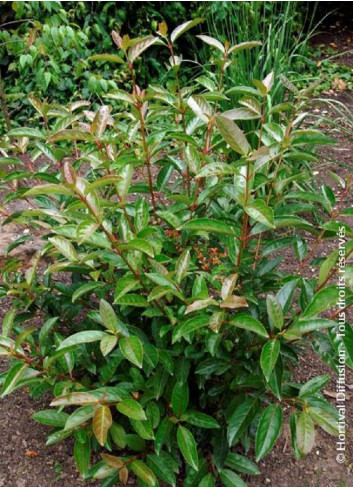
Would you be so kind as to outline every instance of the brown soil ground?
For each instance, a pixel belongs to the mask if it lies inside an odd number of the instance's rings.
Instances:
[[[31,420],[30,415],[38,410],[48,408],[49,400],[44,398],[33,402],[24,391],[18,391],[10,396],[0,400],[0,487],[34,487],[50,487],[71,486],[80,487],[89,485],[81,480],[74,464],[72,443],[66,440],[56,446],[46,447],[45,442],[49,429]],[[336,440],[321,430],[317,431],[314,448],[311,454],[297,462],[293,455],[288,431],[284,430],[270,455],[260,463],[261,475],[250,477],[246,479],[249,486],[285,487],[353,487],[353,408],[353,372],[347,371],[347,439],[346,462],[340,465],[336,460]],[[328,170],[332,170],[344,177],[352,173],[353,146],[344,135],[336,134],[339,141],[338,146],[326,148],[322,151],[317,177],[320,183],[329,183]],[[300,366],[295,372],[296,381],[303,382],[317,375],[331,372],[314,352],[309,349],[303,353]],[[334,24],[325,37],[325,42],[343,45],[346,50],[347,43],[351,46],[352,32],[342,31]],[[23,229],[15,225],[10,225],[0,231],[0,252],[13,240],[23,234]],[[40,236],[15,250],[24,260],[39,246]],[[353,95],[345,92],[332,92],[330,96],[342,102],[353,110]],[[318,249],[318,256],[325,256],[337,245],[331,241]],[[325,389],[326,398],[334,403],[335,379]],[[319,114],[324,110],[331,110],[321,105],[313,105],[313,114]],[[0,302],[0,318],[4,315],[8,307],[7,301]],[[353,63],[353,56],[343,58],[346,64]],[[330,185],[338,191],[338,187],[330,181]],[[353,314],[349,315],[350,322],[353,323]],[[287,256],[287,262],[289,266],[291,256]],[[309,267],[305,273],[314,272]],[[1,371],[4,367],[4,361],[0,366]]]

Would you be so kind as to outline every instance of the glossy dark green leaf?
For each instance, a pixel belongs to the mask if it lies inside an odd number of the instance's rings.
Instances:
[[[309,319],[332,307],[336,305],[338,300],[338,289],[334,284],[323,289],[316,293],[312,301],[301,315],[301,319]]]
[[[172,394],[171,405],[172,403],[172,408],[175,414],[180,417],[186,411],[189,401],[189,389],[187,383],[177,381],[174,386]]]
[[[223,469],[220,474],[220,478],[225,487],[247,487],[246,483],[234,472],[228,469]]]
[[[178,445],[183,456],[186,462],[193,468],[197,471],[198,469],[198,458],[197,445],[195,440],[192,434],[188,429],[181,425],[178,426],[177,433],[177,439]]]
[[[326,374],[322,374],[311,379],[303,385],[301,387],[299,393],[299,397],[311,396],[313,394],[319,390],[321,390],[330,380],[330,376]]]
[[[251,397],[246,400],[237,406],[230,417],[228,423],[227,436],[229,445],[232,446],[236,443],[246,430],[249,426],[253,419],[256,413],[258,405],[258,399],[255,397]]]
[[[153,472],[143,461],[139,460],[134,460],[130,465],[131,469],[135,474],[138,477],[145,483],[150,487],[152,486],[152,487],[156,485],[157,481],[155,474]]]
[[[258,320],[247,314],[243,313],[236,315],[230,322],[230,324],[242,329],[248,330],[253,332],[265,338],[268,338],[268,333],[265,328]]]
[[[195,231],[204,231],[212,233],[223,234],[227,235],[236,236],[236,234],[230,226],[223,222],[215,219],[203,218],[195,218],[190,221],[186,222],[182,227],[182,229],[190,230]]]
[[[266,408],[261,417],[258,426],[256,434],[255,449],[256,457],[257,461],[263,458],[269,453],[277,439],[279,435],[282,424],[283,415],[281,407],[275,404],[272,404]]]
[[[182,416],[182,420],[184,420],[188,423],[195,426],[206,429],[219,429],[220,427],[219,423],[215,419],[209,415],[198,411],[189,410]]]
[[[242,155],[247,155],[250,149],[250,147],[245,135],[243,132],[234,122],[227,118],[222,116],[216,116],[216,124],[218,129],[225,140],[233,150]]]
[[[268,382],[270,377],[277,360],[280,353],[280,342],[277,340],[269,340],[263,347],[261,353],[260,362],[261,368],[265,377]]]
[[[130,418],[138,420],[146,420],[147,418],[145,413],[141,406],[138,402],[133,399],[125,399],[117,404],[117,410],[121,413]]]
[[[309,413],[304,409],[297,419],[296,430],[296,441],[299,451],[301,455],[305,455],[309,453],[312,449],[314,444],[315,434],[315,430],[314,423]]]
[[[230,452],[227,456],[225,463],[226,466],[237,472],[240,472],[244,474],[255,475],[260,475],[260,470],[258,466],[254,462],[248,458],[244,456],[234,452]]]
[[[40,423],[45,425],[59,427],[63,428],[69,416],[68,414],[63,412],[59,412],[55,410],[48,409],[46,410],[38,411],[31,416],[34,420]]]
[[[89,331],[83,331],[70,336],[61,342],[57,350],[61,350],[67,347],[84,344],[84,343],[88,343],[102,340],[107,334],[105,332],[96,330]]]
[[[85,476],[88,471],[90,462],[91,454],[91,442],[85,431],[83,436],[78,432],[75,433],[74,452],[74,457],[76,465],[81,475]]]
[[[119,342],[119,346],[121,351],[125,358],[138,367],[142,368],[144,352],[143,349],[143,345],[140,339],[136,336],[130,336],[126,338],[122,338]]]
[[[165,457],[163,453],[158,455],[156,454],[151,454],[147,455],[147,464],[151,469],[156,476],[170,486],[175,487],[176,485],[176,478],[174,472],[170,466],[169,459]]]

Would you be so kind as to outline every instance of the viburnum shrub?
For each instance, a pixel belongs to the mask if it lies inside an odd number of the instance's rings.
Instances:
[[[353,252],[352,232],[341,216],[352,213],[344,203],[352,184],[335,177],[343,187],[338,202],[329,186],[316,187],[313,180],[314,145],[333,142],[315,128],[304,123],[308,90],[299,91],[283,77],[289,96],[280,104],[272,107],[270,94],[275,75],[224,91],[223,75],[241,49],[251,49],[257,41],[231,46],[207,36],[200,36],[210,47],[212,62],[198,78],[181,87],[182,60],[174,53],[175,40],[199,21],[195,20],[180,26],[169,35],[166,24],[160,24],[157,36],[135,40],[112,33],[120,53],[116,60],[126,62],[131,74],[132,92],[117,90],[107,96],[107,104],[91,112],[86,101],[78,101],[66,108],[30,98],[43,123],[42,130],[24,127],[11,130],[3,140],[1,163],[10,167],[2,173],[6,207],[21,199],[22,208],[4,219],[32,230],[9,245],[8,254],[35,233],[43,243],[28,264],[9,254],[3,266],[1,292],[14,301],[3,322],[0,353],[9,359],[8,370],[2,378],[2,396],[26,386],[34,397],[47,393],[52,396],[51,408],[33,414],[35,420],[51,427],[48,445],[74,436],[74,454],[78,469],[85,478],[104,479],[103,485],[125,484],[133,472],[141,485],[244,486],[240,474],[258,474],[257,462],[269,453],[280,433],[284,417],[289,424],[296,458],[312,450],[316,425],[336,436],[338,413],[320,393],[330,376],[320,374],[302,385],[292,380],[301,350],[309,345],[337,372],[338,354],[344,348],[348,366],[353,367],[353,330],[347,323],[345,336],[341,335],[342,317],[337,309],[338,289],[332,282],[341,260]],[[157,43],[170,51],[170,64],[164,77],[166,84],[139,88],[135,62],[145,49]],[[314,254],[327,237],[338,241],[338,230],[344,245],[321,259]],[[352,267],[347,266],[347,307],[351,304]],[[308,275],[308,266],[319,267],[318,279]],[[230,106],[229,95],[237,97],[236,107]]]

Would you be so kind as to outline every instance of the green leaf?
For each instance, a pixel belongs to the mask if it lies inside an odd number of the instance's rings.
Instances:
[[[138,402],[133,399],[125,399],[117,404],[117,410],[121,413],[125,415],[130,418],[138,420],[146,420],[147,418],[145,413],[141,406]]]
[[[132,63],[147,49],[158,41],[158,37],[148,36],[137,42],[129,49],[128,54],[128,60],[131,64]]]
[[[46,446],[50,446],[56,443],[60,442],[65,439],[72,435],[72,431],[60,430],[61,431],[56,431],[52,433],[47,437]]]
[[[230,322],[230,324],[242,329],[248,330],[253,332],[265,338],[268,338],[268,333],[263,325],[256,319],[251,316],[244,313],[236,315]]]
[[[222,136],[232,149],[238,153],[242,155],[247,155],[250,150],[250,146],[243,131],[231,120],[225,117],[218,115],[220,116],[216,116],[216,125]]]
[[[186,276],[187,271],[189,267],[190,261],[190,251],[188,250],[184,250],[180,256],[178,258],[176,262],[175,270],[175,274],[176,278],[178,284],[180,284],[182,279]]]
[[[238,171],[239,164],[235,163],[236,164],[227,164],[223,162],[222,163],[216,162],[218,163],[211,163],[206,165],[197,173],[196,178],[207,178],[213,176],[217,176],[232,175]]]
[[[247,399],[236,407],[229,419],[228,424],[227,434],[228,442],[230,446],[236,444],[239,439],[244,433],[252,421],[257,411],[258,405],[258,400],[255,396]]]
[[[91,125],[91,132],[94,136],[96,139],[100,140],[102,137],[105,131],[110,115],[110,110],[108,106],[101,106],[97,111]]]
[[[154,440],[155,438],[153,429],[149,420],[144,420],[144,421],[132,419],[130,419],[130,422],[133,428],[138,435],[145,440]]]
[[[237,474],[232,471],[228,469],[223,469],[220,473],[220,478],[225,487],[248,487],[245,483]]]
[[[117,332],[117,318],[115,312],[113,308],[106,300],[102,299],[101,298],[99,305],[99,309],[100,315],[102,322],[107,329],[113,332]]]
[[[303,319],[309,319],[332,307],[336,305],[338,300],[338,290],[335,285],[331,285],[321,290],[315,294],[312,301],[301,315],[300,318]]]
[[[154,252],[153,248],[150,243],[143,239],[136,238],[129,241],[129,243],[125,244],[120,244],[119,246],[119,250],[124,251],[139,251],[146,254],[152,258],[154,257]]]
[[[285,315],[288,311],[292,302],[294,295],[294,293],[297,287],[299,280],[300,279],[293,279],[295,280],[291,280],[284,285],[276,294],[276,298],[280,305],[282,309]]]
[[[267,311],[270,325],[271,329],[276,329],[281,330],[283,326],[284,322],[284,318],[282,309],[278,301],[275,296],[271,295],[267,295],[266,300]]]
[[[220,427],[219,423],[212,417],[204,413],[192,410],[189,410],[182,416],[182,420],[184,420],[188,423],[195,426],[206,429],[219,429]]]
[[[6,314],[3,320],[2,329],[2,336],[5,337],[9,337],[13,327],[16,315],[16,310],[14,309],[10,309]]]
[[[174,425],[170,420],[169,418],[163,418],[157,430],[155,440],[155,450],[158,456],[159,455],[160,455],[161,450],[164,445],[168,443],[170,434]]]
[[[95,407],[91,405],[87,405],[89,406],[83,406],[77,409],[66,419],[65,430],[71,430],[82,424],[83,424],[90,419],[93,418],[94,410],[95,412]]]
[[[73,392],[68,394],[57,396],[50,404],[50,406],[60,406],[81,405],[95,405],[99,402],[99,398],[89,392]]]
[[[180,338],[193,332],[200,328],[208,325],[211,318],[207,315],[200,315],[189,319],[182,323],[174,329],[173,334],[173,343],[177,342]]]
[[[158,286],[153,289],[152,290],[147,298],[148,302],[155,301],[168,294],[171,294],[177,296],[177,297],[182,299],[184,297],[179,292],[169,286]]]
[[[4,381],[1,393],[1,397],[4,397],[9,394],[15,390],[17,385],[21,380],[29,366],[28,364],[18,363],[12,367],[9,371]]]
[[[105,445],[107,439],[107,435],[110,428],[112,424],[112,417],[110,408],[107,406],[99,406],[95,411],[93,417],[93,423],[92,425],[94,434],[96,438],[100,445]]]
[[[24,162],[19,158],[7,157],[0,157],[0,165],[8,165],[23,166]]]
[[[280,353],[280,342],[277,340],[271,340],[266,343],[263,347],[261,353],[260,362],[261,368],[265,377],[268,383],[271,376],[271,374]]]
[[[139,288],[140,283],[135,277],[131,276],[126,276],[119,279],[118,278],[114,299],[114,304],[121,297],[132,290]]]
[[[222,221],[206,218],[195,218],[185,223],[182,227],[182,229],[197,231],[203,231],[234,236],[236,236],[236,234],[231,227],[226,224]]]
[[[199,484],[199,487],[216,487],[216,482],[214,476],[210,473],[208,473],[202,478]]]
[[[315,129],[303,129],[299,130],[292,131],[291,136],[292,141],[291,142],[292,146],[305,144],[314,145],[322,145],[337,144],[336,140]]]
[[[147,464],[152,470],[156,475],[157,477],[166,483],[170,486],[175,487],[176,485],[176,478],[170,464],[169,457],[165,457],[165,453],[158,454],[160,455],[155,454],[151,454],[147,455]]]
[[[122,338],[119,342],[119,346],[122,353],[125,358],[138,367],[142,369],[144,351],[143,349],[143,345],[140,339],[136,336],[130,336],[126,338]]]
[[[314,423],[308,412],[305,409],[299,416],[297,421],[296,430],[296,440],[299,451],[301,455],[307,455],[312,449],[314,444],[315,434],[315,430]]]
[[[70,336],[61,342],[57,349],[60,350],[70,346],[79,345],[101,340],[108,334],[104,332],[96,330],[92,330],[90,331],[83,331]]]
[[[11,137],[27,137],[31,139],[33,138],[38,139],[45,139],[45,137],[42,132],[37,129],[28,127],[21,127],[23,128],[18,128],[12,129],[6,134]]]
[[[152,487],[156,485],[157,481],[156,477],[153,472],[143,461],[139,460],[134,460],[130,465],[131,469],[135,474],[138,477],[145,483],[146,483],[148,487]]]
[[[123,427],[117,423],[113,421],[112,425],[109,431],[113,441],[119,448],[124,449],[125,449],[126,445],[126,433]]]
[[[290,422],[291,442],[292,447],[296,460],[300,459],[300,453],[297,444],[296,434],[297,426],[298,413],[297,412],[293,412],[290,417]]]
[[[238,274],[232,274],[226,278],[223,282],[222,284],[221,295],[222,300],[224,300],[228,298],[233,292],[238,278]]]
[[[258,461],[263,458],[269,453],[277,439],[279,435],[282,425],[283,415],[281,407],[275,404],[272,404],[266,408],[261,417],[258,426],[256,434],[255,449],[257,462]]]
[[[299,391],[299,397],[311,396],[316,392],[322,389],[330,380],[330,376],[326,374],[325,374],[314,377],[307,382],[303,385],[301,387]]]
[[[227,456],[225,463],[226,466],[234,470],[245,474],[256,475],[260,475],[260,470],[258,466],[254,462],[248,458],[242,455],[232,452],[230,452]]]
[[[309,413],[314,422],[319,425],[322,429],[331,435],[337,437],[339,433],[338,424],[338,416],[336,417],[329,412],[321,408],[313,406],[309,406]]]
[[[192,434],[188,429],[181,425],[179,425],[177,431],[177,442],[183,456],[185,460],[194,470],[198,471],[198,455],[196,442]]]
[[[161,273],[148,273],[144,274],[149,278],[150,281],[160,286],[167,286],[172,288],[176,290],[177,288],[176,284],[170,279],[165,275]]]
[[[73,303],[77,301],[80,297],[88,293],[91,293],[97,289],[105,285],[104,283],[94,282],[88,282],[81,286],[77,289],[75,291],[72,295],[72,301]]]
[[[230,54],[234,52],[238,52],[244,50],[249,49],[263,45],[262,44],[262,43],[258,41],[251,41],[247,42],[243,42],[235,45],[230,48],[228,52]]]
[[[205,99],[201,96],[193,95],[195,96],[190,96],[187,101],[188,106],[189,106],[197,117],[206,124],[208,123],[210,118],[212,114],[212,109],[211,107]]]
[[[185,315],[186,315],[192,312],[204,309],[211,305],[218,305],[217,301],[215,299],[209,298],[208,299],[198,300],[189,305],[185,311]]]
[[[261,223],[271,228],[275,228],[273,210],[261,199],[256,199],[245,207],[245,212],[252,218],[256,221]]]
[[[93,136],[87,131],[84,131],[76,129],[64,129],[50,136],[51,137],[47,140],[50,142],[69,141],[83,141],[90,142],[94,140]]]
[[[157,215],[170,226],[174,229],[176,229],[180,228],[181,224],[180,218],[171,212],[167,211],[159,211],[158,210]]]
[[[82,441],[82,430],[78,430],[75,434],[74,451],[74,457],[76,465],[81,475],[84,476],[88,472],[91,455],[91,443],[89,438],[85,432],[83,432],[85,434]]]
[[[100,349],[102,353],[103,356],[106,356],[113,350],[117,343],[117,337],[112,335],[108,335],[104,337],[103,337],[100,343]]]
[[[120,56],[112,54],[106,53],[102,53],[104,54],[99,54],[93,55],[88,58],[89,61],[100,61],[116,63],[124,63],[124,61]]]
[[[57,411],[48,409],[49,410],[45,410],[39,411],[35,413],[31,416],[35,421],[48,426],[53,426],[63,428],[69,416],[67,413]]]
[[[286,340],[297,339],[303,335],[316,330],[321,329],[334,327],[337,323],[334,321],[323,318],[315,318],[313,319],[295,321],[285,332],[284,337]]]
[[[172,32],[170,38],[172,43],[173,43],[183,34],[193,27],[197,25],[202,22],[203,22],[204,18],[198,18],[191,20],[184,23],[176,27]]]
[[[145,297],[138,294],[127,294],[115,300],[115,303],[119,305],[125,306],[142,307],[146,307],[149,305],[147,300]]]
[[[219,471],[223,468],[229,449],[227,438],[227,431],[225,425],[215,433],[214,440],[215,440],[213,453],[214,457],[215,465],[218,471]]]
[[[206,35],[199,35],[195,37],[197,37],[207,44],[217,49],[223,53],[225,52],[225,48],[223,44],[221,42],[214,38]]]
[[[284,368],[282,358],[280,354],[273,370],[269,382],[268,380],[268,384],[271,390],[277,398],[277,399],[281,400],[282,398],[282,385]]]
[[[189,390],[187,382],[181,382],[177,381],[175,384],[173,389],[171,402],[174,413],[179,417],[185,412],[188,406],[189,400]]]
[[[57,250],[66,258],[71,261],[76,261],[78,260],[78,256],[76,251],[71,242],[64,238],[60,236],[54,236],[56,237],[49,238],[48,241],[50,241]]]
[[[242,108],[237,108],[228,110],[222,113],[222,116],[234,121],[235,120],[251,120],[260,118],[261,114],[260,114],[249,108],[241,107]]]

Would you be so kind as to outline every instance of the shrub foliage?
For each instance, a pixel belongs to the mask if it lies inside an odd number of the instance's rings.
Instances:
[[[237,59],[237,52],[257,46],[257,41],[232,46],[207,36],[199,37],[213,49],[214,68],[186,86],[181,86],[182,59],[174,52],[175,40],[198,23],[198,18],[180,26],[170,33],[163,22],[155,36],[134,39],[112,32],[118,51],[114,60],[129,69],[133,88],[131,93],[117,89],[106,95],[105,104],[92,113],[88,102],[78,101],[65,108],[30,96],[42,128],[13,128],[1,142],[2,186],[8,189],[4,205],[19,201],[29,204],[4,219],[25,226],[41,238],[41,247],[26,264],[9,255],[2,269],[1,296],[7,295],[14,302],[3,322],[0,353],[9,359],[9,369],[2,377],[2,396],[26,386],[34,397],[49,392],[52,397],[51,408],[33,414],[35,420],[51,427],[48,445],[74,436],[74,455],[80,473],[86,478],[103,479],[104,486],[125,483],[133,472],[141,485],[243,486],[242,474],[258,474],[257,462],[268,454],[278,438],[283,422],[289,423],[296,458],[312,450],[316,425],[333,435],[337,434],[338,413],[320,394],[329,377],[323,374],[301,385],[292,380],[301,349],[309,344],[335,370],[339,351],[344,347],[348,366],[352,367],[352,328],[346,323],[346,336],[340,335],[338,311],[330,311],[337,303],[338,291],[331,281],[337,271],[338,251],[313,264],[320,267],[317,279],[306,274],[315,250],[325,239],[336,238],[338,229],[347,236],[343,252],[347,258],[353,251],[352,230],[341,222],[345,213],[344,198],[337,202],[330,186],[317,189],[312,180],[313,146],[333,141],[304,122],[308,89],[299,91],[283,76],[287,97],[278,106],[270,104],[274,73],[229,90],[239,100],[235,107],[229,107],[229,92],[223,88],[224,73]],[[174,86],[151,85],[143,90],[138,84],[137,59],[153,44],[170,51],[168,70],[175,78]],[[7,253],[24,243],[32,234],[12,242]],[[346,197],[351,185],[340,180]],[[120,109],[111,109],[111,99]]]

